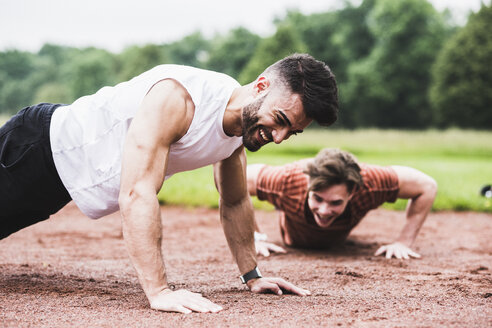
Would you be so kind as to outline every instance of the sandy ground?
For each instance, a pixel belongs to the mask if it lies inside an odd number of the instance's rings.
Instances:
[[[128,258],[122,237],[119,213],[93,222],[84,216],[71,204],[54,217],[0,241],[0,327],[328,327],[492,327],[492,214],[438,212],[431,214],[418,237],[415,247],[423,259],[406,261],[372,256],[379,244],[392,241],[404,223],[404,213],[380,210],[372,211],[353,232],[346,244],[328,251],[310,251],[289,249],[289,253],[259,259],[259,266],[265,276],[280,276],[300,286],[311,290],[313,295],[308,297],[251,294],[239,281],[237,269],[226,245],[216,210],[163,207],[164,249],[169,281],[174,288],[184,288],[199,292],[225,308],[218,314],[182,314],[158,312],[150,309]],[[259,224],[273,241],[280,241],[276,213],[257,211]]]

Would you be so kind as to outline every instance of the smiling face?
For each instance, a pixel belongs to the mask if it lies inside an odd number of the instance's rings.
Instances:
[[[346,184],[337,184],[318,191],[309,191],[308,198],[308,205],[318,226],[322,228],[327,228],[332,224],[335,219],[343,213],[347,205],[353,194],[348,192]]]
[[[279,92],[269,92],[259,96],[259,98],[243,108],[242,117],[242,127],[243,143],[246,148],[251,151],[256,151],[266,144],[273,141],[278,144],[287,139],[294,134],[300,133],[313,121],[305,115],[300,97],[299,95],[295,94],[286,95]]]

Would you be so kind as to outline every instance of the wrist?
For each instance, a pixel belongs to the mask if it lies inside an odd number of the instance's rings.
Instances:
[[[266,241],[268,236],[266,234],[258,232],[259,231],[255,231],[254,234],[254,238],[255,242],[262,241]]]
[[[254,278],[249,280],[247,281],[249,282],[246,282],[247,287],[251,290],[256,281],[260,279],[261,278]]]
[[[173,292],[173,290],[167,285],[162,287],[153,289],[154,290],[145,291],[145,293],[147,297],[150,301],[155,298],[156,298],[160,295],[164,295]]]
[[[250,281],[254,279],[255,280],[262,277],[261,273],[258,268],[257,265],[254,269],[240,276],[240,279],[243,284],[247,284]]]
[[[412,243],[413,245],[413,240],[410,238],[404,238],[402,237],[395,241],[395,243],[398,243],[403,245],[407,247],[411,247]]]

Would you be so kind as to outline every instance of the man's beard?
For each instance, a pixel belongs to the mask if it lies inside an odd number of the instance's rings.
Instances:
[[[262,144],[259,143],[257,139],[257,132],[258,127],[257,123],[259,119],[258,112],[265,99],[266,95],[265,95],[244,107],[242,114],[242,135],[243,145],[250,151],[254,152],[261,148]]]

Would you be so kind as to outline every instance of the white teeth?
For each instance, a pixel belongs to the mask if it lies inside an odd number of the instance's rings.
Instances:
[[[260,135],[263,139],[263,140],[267,142],[269,141],[265,134],[265,133],[261,128],[259,131]]]

